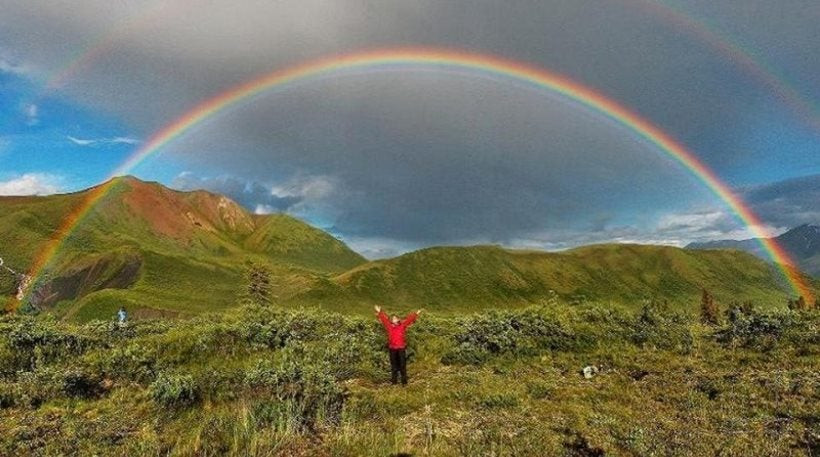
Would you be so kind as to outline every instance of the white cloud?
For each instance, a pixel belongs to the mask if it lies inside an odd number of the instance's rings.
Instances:
[[[2,56],[0,56],[0,73],[3,73],[19,75],[26,75],[31,73],[31,69],[26,65],[9,59]]]
[[[39,106],[33,103],[29,103],[23,107],[23,113],[25,116],[27,125],[32,126],[39,124],[40,121],[39,116]]]
[[[140,140],[130,137],[123,137],[119,136],[110,139],[110,142],[116,144],[128,144],[132,145],[141,143],[140,142]]]
[[[656,222],[645,225],[635,225],[603,226],[594,230],[574,229],[552,230],[532,233],[528,236],[512,239],[502,244],[515,248],[557,251],[585,245],[601,243],[662,245],[684,247],[690,243],[721,240],[743,240],[762,236],[773,237],[786,232],[791,227],[769,224],[759,225],[743,225],[729,210],[717,208],[703,208],[687,211],[663,214],[658,217]]]
[[[132,145],[139,144],[140,140],[130,137],[126,137],[120,136],[108,138],[91,138],[87,139],[79,138],[69,135],[65,137],[71,142],[79,146],[94,146],[100,144],[127,144]]]
[[[272,206],[271,205],[263,204],[257,204],[256,208],[254,209],[254,213],[258,215],[267,215],[278,212],[278,210]]]
[[[660,219],[658,225],[658,229],[663,231],[680,230],[703,230],[714,226],[726,218],[726,214],[721,211],[706,211],[695,213],[680,213],[663,215]]]
[[[0,181],[0,195],[13,196],[42,195],[47,195],[57,193],[60,189],[58,183],[60,179],[52,175],[37,173],[29,173],[4,181]]]
[[[188,191],[204,189],[224,195],[258,214],[268,214],[285,211],[300,201],[302,197],[295,195],[278,196],[272,193],[269,185],[228,175],[213,177],[203,177],[189,171],[183,171],[173,181],[170,186],[179,190]]]
[[[82,146],[87,146],[95,144],[96,142],[95,140],[87,139],[80,139],[69,135],[67,138],[68,139],[73,143]]]
[[[406,243],[390,239],[375,237],[340,237],[351,249],[368,259],[373,260],[395,257],[418,249],[424,246],[413,243]]]
[[[313,175],[307,176],[303,175],[299,175],[292,178],[285,183],[280,185],[273,186],[271,190],[272,195],[280,198],[289,197],[300,197],[308,199],[321,199],[333,193],[336,187],[336,183],[332,177],[320,175]]]

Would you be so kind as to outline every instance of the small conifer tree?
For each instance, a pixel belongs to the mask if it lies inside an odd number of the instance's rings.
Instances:
[[[247,299],[252,303],[262,305],[267,305],[271,304],[273,296],[272,291],[273,287],[272,285],[271,272],[266,266],[257,264],[251,264],[246,271],[246,288]]]
[[[717,304],[709,292],[704,288],[702,292],[701,307],[701,321],[706,324],[713,325],[717,325],[719,322],[719,312]]]

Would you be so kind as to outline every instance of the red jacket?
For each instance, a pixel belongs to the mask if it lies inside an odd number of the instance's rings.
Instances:
[[[417,313],[414,312],[409,314],[405,319],[396,324],[392,323],[385,312],[381,311],[378,315],[379,320],[381,321],[387,332],[388,336],[388,345],[390,349],[402,349],[406,348],[405,336],[406,330],[409,326],[413,324],[417,317]]]

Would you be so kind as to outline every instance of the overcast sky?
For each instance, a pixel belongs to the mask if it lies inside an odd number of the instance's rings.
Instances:
[[[102,181],[153,133],[207,98],[265,73],[324,56],[403,46],[443,47],[499,56],[557,72],[594,89],[644,117],[683,143],[756,210],[773,234],[802,223],[820,223],[820,30],[820,1],[709,0],[661,2],[651,0],[483,1],[154,1],[0,0],[0,194],[45,194],[79,189]],[[227,194],[256,212],[285,211],[330,231],[370,258],[436,244],[496,243],[516,247],[559,249],[590,242],[629,241],[682,245],[690,241],[748,236],[750,232],[728,213],[723,203],[689,172],[624,127],[558,94],[471,72],[447,72],[415,65],[401,71],[344,73],[271,92],[215,116],[172,143],[132,173],[182,189],[205,188]]]

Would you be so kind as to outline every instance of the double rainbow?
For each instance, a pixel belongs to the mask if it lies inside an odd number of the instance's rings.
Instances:
[[[795,293],[811,300],[813,295],[786,252],[764,232],[762,222],[724,183],[691,152],[673,138],[642,117],[594,90],[561,75],[524,63],[495,56],[434,48],[398,48],[332,56],[274,71],[254,80],[239,85],[201,103],[156,133],[136,151],[113,173],[112,177],[126,174],[148,158],[160,152],[164,146],[220,112],[272,89],[324,77],[338,72],[356,70],[377,71],[419,68],[450,71],[465,71],[492,78],[503,78],[559,94],[611,119],[624,126],[682,165],[714,192],[759,239],[766,252],[782,271]],[[30,271],[33,278],[37,279],[59,251],[64,241],[111,187],[110,182],[93,189],[61,225],[57,236],[50,240],[35,261]]]

